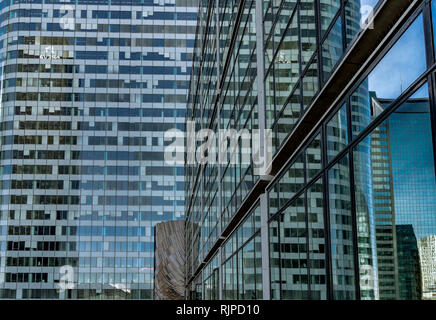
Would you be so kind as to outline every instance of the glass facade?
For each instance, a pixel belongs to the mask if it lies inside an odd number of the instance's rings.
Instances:
[[[246,168],[242,162],[218,163],[211,172],[210,165],[186,165],[186,201],[187,246],[191,245],[192,251],[187,268],[187,289],[195,299],[250,299],[253,295],[246,295],[244,275],[254,273],[262,286],[257,289],[255,299],[360,299],[365,300],[436,299],[436,173],[435,164],[436,112],[435,51],[436,1],[423,1],[413,6],[406,1],[395,1],[404,9],[397,12],[387,2],[371,1],[280,0],[278,1],[241,1],[213,2],[214,22],[222,26],[230,25],[228,31],[214,30],[219,40],[218,53],[211,57],[198,53],[213,48],[212,43],[198,39],[207,38],[210,30],[199,28],[194,53],[194,62],[187,115],[200,128],[271,129],[273,137],[271,171],[267,177],[256,175],[254,161]],[[253,247],[244,238],[244,219],[250,220],[254,212],[259,217]],[[214,295],[205,295],[203,290],[212,264],[216,273]],[[214,81],[212,96],[201,89],[210,79]],[[259,36],[253,39],[245,28],[254,25]],[[254,48],[247,59],[243,59],[247,48]],[[253,266],[250,261],[252,247],[256,258]],[[215,66],[213,70],[205,69],[205,64]],[[211,233],[209,220],[217,231]],[[263,272],[257,277],[258,264]],[[220,200],[211,202],[211,195]],[[255,91],[254,99],[247,98]],[[349,69],[357,64],[355,71]]]
[[[0,298],[21,299],[151,299],[153,287],[154,226],[157,222],[184,218],[184,165],[168,166],[164,161],[164,131],[173,128],[184,129],[186,103],[197,19],[197,1],[185,0],[1,0],[0,5],[1,112],[0,173],[1,204],[0,221]]]

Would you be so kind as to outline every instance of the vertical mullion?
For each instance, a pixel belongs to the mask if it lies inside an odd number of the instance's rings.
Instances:
[[[341,2],[340,11],[340,15],[342,22],[342,45],[343,53],[346,51],[347,45],[346,23],[345,8],[346,0],[342,0]]]
[[[432,73],[428,78],[429,95],[430,105],[430,109],[431,125],[433,141],[433,162],[436,163],[436,74]],[[436,175],[436,165],[434,165],[435,177]]]
[[[331,250],[330,227],[329,193],[328,186],[328,170],[323,169],[328,165],[327,146],[326,121],[323,125],[321,129],[321,140],[322,162],[323,174],[322,179],[324,187],[323,188],[323,202],[324,220],[325,242],[326,248],[325,252],[326,266],[326,272],[327,300],[333,300],[333,288],[332,267]]]
[[[302,56],[303,50],[302,50],[301,29],[301,12],[300,14],[301,9],[300,0],[296,5],[297,23],[298,39],[299,61],[299,81],[297,82],[299,86],[298,88],[300,97],[299,101],[300,103],[300,118],[304,111],[303,108],[303,77],[302,60]]]
[[[270,237],[268,220],[268,201],[267,194],[265,193],[260,196],[261,225],[260,236],[261,237],[262,275],[262,283],[263,299],[267,300],[271,300],[271,271],[269,257],[270,241]],[[280,260],[280,249],[279,251],[279,262]],[[280,239],[280,237],[277,238]]]
[[[306,189],[302,194],[304,197],[305,220],[306,232],[306,255],[307,267],[306,265],[307,271],[307,285],[308,299],[311,300],[311,289],[310,268],[310,244],[309,237],[310,229],[309,231],[308,213],[307,192],[307,186]],[[306,167],[307,169],[306,160],[306,149],[304,149],[302,155],[303,153],[303,164],[304,182],[305,186],[307,183],[307,178]]]
[[[318,61],[317,60],[318,70],[318,92],[321,90],[323,70],[322,67],[321,38],[320,7],[320,0],[314,0],[315,18],[316,41],[316,47],[317,53],[316,53]]]
[[[357,229],[356,204],[355,195],[355,191],[354,168],[354,164],[353,149],[349,149],[349,168],[350,180],[351,202],[352,229],[353,237],[353,254],[354,262],[355,284],[355,300],[361,300],[360,291],[360,282],[359,259],[358,236]]]
[[[427,62],[427,68],[430,68],[433,64],[435,60],[435,51],[434,49],[436,45],[433,40],[434,33],[432,24],[436,23],[436,21],[432,21],[431,0],[427,0],[423,7],[423,15],[424,31],[424,35],[426,46],[425,46]]]
[[[423,12],[424,34],[426,46],[425,48],[426,52],[427,62],[427,66],[428,68],[432,66],[435,60],[435,51],[436,43],[434,43],[434,34],[433,25],[436,21],[432,21],[431,8],[431,0],[427,0],[423,8]],[[431,73],[428,79],[429,96],[430,108],[431,126],[433,141],[433,158],[436,162],[436,80],[435,73]],[[434,166],[435,174],[436,176],[436,166]]]

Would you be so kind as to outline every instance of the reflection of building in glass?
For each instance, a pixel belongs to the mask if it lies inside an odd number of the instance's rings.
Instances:
[[[430,234],[430,237],[436,233],[436,223],[432,221],[424,222],[421,217],[431,218],[436,209],[436,203],[434,197],[436,186],[434,179],[427,177],[434,169],[431,151],[431,128],[429,120],[430,116],[428,107],[429,103],[428,99],[409,99],[385,122],[376,129],[372,136],[372,157],[380,160],[373,161],[373,175],[377,177],[380,188],[378,195],[374,190],[374,198],[378,200],[378,205],[386,211],[376,212],[377,245],[380,293],[381,298],[421,299],[422,294],[421,283],[421,271],[417,240],[421,241],[422,237]],[[372,97],[373,115],[377,115],[377,109],[381,111],[392,103],[392,100],[380,99]],[[384,284],[395,283],[397,288],[384,288]],[[423,276],[423,288],[428,288],[430,284],[426,284],[426,280]],[[386,296],[382,296],[382,290],[388,290]],[[385,265],[380,265],[381,260],[385,261]],[[380,136],[385,137],[380,141]],[[380,129],[385,130],[381,134]],[[407,186],[407,192],[403,186]]]
[[[420,262],[421,262],[422,282],[422,287],[423,299],[436,299],[436,235],[432,235],[419,239],[418,243]]]
[[[398,274],[398,279],[395,279],[398,287],[398,295],[392,298],[408,300],[417,300],[422,299],[422,267],[417,239],[412,225],[396,225],[396,240],[395,244],[396,254],[396,259]]]
[[[397,250],[396,245],[395,209],[392,176],[392,169],[391,148],[389,134],[389,122],[384,122],[375,129],[371,136],[371,154],[372,192],[375,221],[375,227],[377,262],[379,299],[394,299],[398,297],[398,269],[396,255]],[[377,101],[375,97],[371,97],[372,108],[372,117],[375,118],[381,114],[383,107]],[[368,93],[371,96],[374,94]]]
[[[363,239],[359,243],[359,257],[360,283],[361,297],[365,299],[373,299],[378,297],[378,278],[377,257],[375,247],[375,222],[373,198],[372,196],[374,186],[372,177],[371,154],[371,143],[365,139],[354,152],[356,163],[361,163],[366,165],[354,165],[356,190],[355,192],[356,210],[357,219],[360,221],[360,226],[357,231],[359,239]],[[368,123],[371,116],[371,110],[366,107],[370,104],[370,100],[367,80],[364,80],[351,97],[351,102],[353,109],[351,124],[353,134],[360,131],[363,126]]]
[[[254,297],[268,299],[421,299],[423,289],[418,244],[420,239],[434,234],[436,195],[431,111],[434,91],[433,83],[429,80],[426,54],[434,44],[425,42],[432,37],[424,26],[431,13],[425,5],[413,20],[409,15],[410,3],[400,0],[394,2],[370,0],[236,1],[203,2],[199,8],[206,20],[201,19],[194,54],[194,64],[188,106],[188,120],[194,120],[199,128],[226,129],[272,129],[274,139],[273,158],[268,176],[257,176],[254,170],[257,164],[230,163],[230,153],[221,164],[186,164],[186,204],[188,263],[186,275],[188,296],[198,299],[249,299]],[[374,16],[377,32],[362,29],[361,18],[377,5]],[[250,220],[254,212],[262,223],[249,227],[252,232],[244,233],[244,219]],[[379,34],[389,31],[395,36],[389,39]],[[393,30],[394,21],[400,21],[401,28]],[[371,69],[359,70],[361,66],[368,65],[371,58]],[[218,36],[220,47],[210,40]]]
[[[422,239],[434,237],[436,233],[436,222],[434,217],[436,210],[436,182],[434,176],[434,161],[431,149],[432,142],[431,135],[431,124],[428,120],[430,116],[428,99],[415,99],[407,101],[398,111],[393,114],[390,122],[393,151],[392,156],[396,210],[396,221],[397,225],[411,224],[419,244],[425,243]],[[432,291],[433,284],[423,277],[422,291]],[[427,267],[430,262],[430,258],[425,256],[431,252],[420,253],[422,264],[426,260]],[[424,276],[424,268],[421,264],[421,272]],[[401,279],[398,280],[401,286]],[[433,254],[433,264],[435,258]],[[432,296],[427,298],[436,298]],[[418,248],[423,248],[419,245]]]

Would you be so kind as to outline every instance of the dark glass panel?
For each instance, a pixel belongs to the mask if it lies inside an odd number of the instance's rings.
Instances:
[[[434,148],[431,136],[431,127],[430,108],[427,85],[424,85],[384,121],[354,149],[354,164],[358,228],[361,296],[366,299],[427,299],[433,297],[435,289],[432,279],[435,270],[429,265],[435,265],[434,246],[436,235],[436,184],[434,162]],[[373,99],[373,108],[387,108],[393,101],[388,99]]]
[[[328,173],[329,185],[329,201],[330,223],[332,277],[333,283],[333,299],[345,300],[355,299],[354,249],[353,248],[352,221],[351,200],[349,163],[348,154],[340,160],[337,164],[330,169]]]

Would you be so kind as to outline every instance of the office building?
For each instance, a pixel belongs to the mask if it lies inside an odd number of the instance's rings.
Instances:
[[[259,173],[260,162],[254,156],[250,163],[243,162],[243,148],[229,149],[225,157],[216,161],[185,163],[186,296],[192,299],[304,299],[339,300],[434,299],[434,237],[436,233],[436,110],[435,81],[436,1],[320,0],[203,0],[200,5],[187,110],[187,123],[195,123],[196,132],[207,129],[217,132],[224,129],[260,131],[260,152],[272,152],[267,171]],[[197,148],[209,139],[197,134]],[[242,136],[234,138],[240,147],[243,143]],[[272,147],[265,137],[272,134]]]
[[[164,162],[164,131],[174,128],[184,130],[187,91],[190,76],[197,17],[197,0],[1,0],[0,5],[1,109],[0,181],[1,191],[0,228],[0,299],[153,299],[154,227],[160,221],[184,219],[184,164],[169,166]]]

